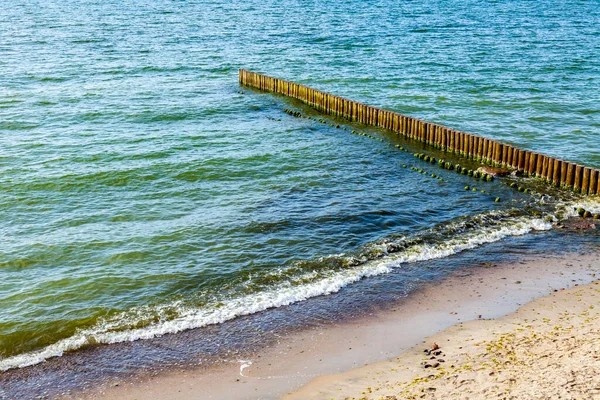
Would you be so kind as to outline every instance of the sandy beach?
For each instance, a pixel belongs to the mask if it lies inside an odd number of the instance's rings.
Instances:
[[[353,321],[303,331],[284,337],[275,345],[246,360],[233,360],[211,370],[187,369],[166,371],[154,377],[135,377],[106,384],[82,395],[91,399],[142,399],[159,398],[182,399],[210,398],[215,399],[295,399],[468,398],[532,398],[541,392],[547,398],[592,398],[598,395],[598,333],[600,326],[597,309],[599,287],[595,277],[600,275],[600,256],[591,254],[530,260],[502,266],[484,265],[469,267],[442,281],[428,285],[388,310]],[[431,349],[435,343],[440,347],[438,355],[424,353],[424,349]],[[425,369],[423,362],[427,362],[432,366]]]
[[[481,320],[461,323],[428,339],[426,345],[418,346],[392,360],[369,365],[346,373],[319,378],[297,391],[283,398],[288,399],[441,399],[481,399],[490,398],[515,399],[600,399],[600,286],[597,280],[593,284],[559,291],[530,303],[508,316],[495,320]]]

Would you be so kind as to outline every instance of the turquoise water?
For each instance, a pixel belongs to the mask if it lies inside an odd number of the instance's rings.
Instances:
[[[358,281],[384,275],[418,261],[443,258],[513,236],[551,229],[544,217],[553,215],[559,204],[579,201],[568,194],[553,193],[541,199],[511,190],[499,182],[476,184],[488,194],[463,190],[473,179],[427,166],[443,180],[426,178],[400,165],[425,167],[410,154],[393,148],[396,143],[421,152],[421,146],[401,142],[392,134],[332,120],[328,124],[288,116],[282,109],[290,107],[317,118],[317,114],[290,100],[238,87],[237,70],[242,67],[299,82],[349,98],[596,167],[600,166],[600,99],[598,93],[600,74],[600,10],[595,2],[469,2],[433,1],[422,4],[388,2],[244,3],[139,1],[40,2],[34,4],[14,2],[0,11],[0,211],[2,243],[0,250],[0,370],[32,365],[90,345],[146,339],[219,323],[349,288]],[[367,132],[381,141],[350,134],[352,129]]]

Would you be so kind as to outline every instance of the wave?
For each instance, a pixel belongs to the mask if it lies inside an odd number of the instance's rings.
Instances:
[[[77,331],[74,335],[38,350],[13,356],[0,360],[0,370],[27,367],[90,345],[107,344],[155,338],[163,335],[225,322],[240,316],[248,315],[302,301],[314,297],[332,294],[353,283],[368,277],[385,274],[408,263],[442,258],[511,236],[523,235],[533,231],[550,230],[553,224],[545,218],[517,215],[517,211],[493,211],[451,222],[409,237],[397,237],[369,244],[357,254],[351,255],[341,254],[300,262],[293,266],[272,271],[268,275],[278,275],[275,279],[262,278],[263,284],[256,285],[251,293],[208,302],[202,306],[189,305],[180,300],[163,305],[138,307],[101,320],[95,326]]]

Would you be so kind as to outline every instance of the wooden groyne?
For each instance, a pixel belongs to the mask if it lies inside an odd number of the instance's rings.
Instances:
[[[572,189],[585,195],[600,195],[600,170],[580,165],[532,151],[519,149],[509,144],[467,133],[440,125],[390,111],[367,105],[299,84],[253,72],[243,69],[239,69],[239,81],[241,85],[281,94],[297,99],[322,112],[331,115],[391,130],[407,138],[426,143],[444,151],[451,152],[470,159],[501,167],[521,170],[524,175],[539,177],[557,186]]]

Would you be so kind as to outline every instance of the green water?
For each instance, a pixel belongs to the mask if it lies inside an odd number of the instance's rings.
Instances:
[[[348,131],[284,114],[283,108],[293,107],[309,115],[311,111],[285,99],[243,89],[237,86],[237,68],[243,67],[310,85],[342,96],[589,165],[600,166],[600,99],[598,93],[600,74],[600,9],[596,2],[471,2],[433,1],[425,3],[363,2],[222,3],[218,2],[104,1],[23,3],[11,1],[0,10],[0,221],[0,368],[26,366],[91,344],[129,341],[214,324],[351,287],[358,280],[388,273],[413,261],[440,258],[512,236],[549,228],[536,212],[551,212],[547,202],[510,190],[499,182],[482,185],[491,195],[461,190],[471,178],[438,171],[443,180],[426,179],[400,164],[419,165],[410,153],[398,152],[394,135],[379,131],[369,132],[381,142],[348,133],[366,128],[344,124]]]

